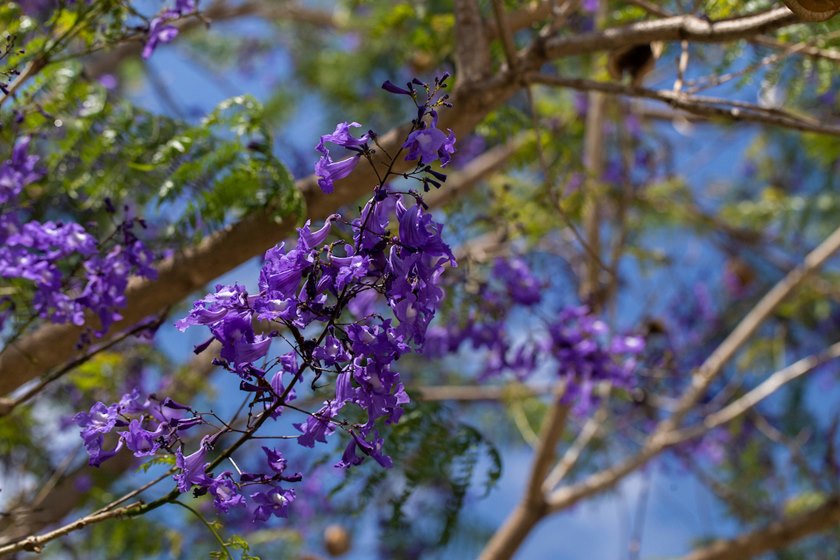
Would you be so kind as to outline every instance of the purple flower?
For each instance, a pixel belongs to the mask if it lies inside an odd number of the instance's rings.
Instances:
[[[205,461],[207,452],[207,439],[206,435],[202,440],[199,449],[190,455],[185,457],[180,447],[176,452],[176,467],[181,471],[173,476],[181,492],[188,492],[193,485],[205,487],[209,486],[213,480],[204,472],[208,465]]]
[[[180,31],[174,26],[167,23],[176,17],[179,13],[169,10],[164,10],[160,15],[152,19],[149,27],[147,40],[142,52],[143,59],[149,59],[158,45],[168,43],[175,39]]]
[[[120,436],[128,449],[134,452],[135,457],[151,456],[155,454],[160,447],[160,439],[162,435],[165,424],[161,423],[154,432],[143,429],[142,424],[138,419],[132,419],[129,425],[128,431],[122,432]]]
[[[38,156],[27,154],[31,137],[25,136],[18,140],[12,152],[12,158],[0,165],[0,204],[5,205],[17,196],[25,186],[39,179],[43,175],[36,170],[36,165],[39,160]]]
[[[414,131],[408,137],[402,148],[409,150],[405,160],[419,160],[421,164],[429,164],[439,159],[443,168],[451,161],[451,155],[455,153],[454,142],[455,144],[455,134],[448,128],[448,136],[432,125],[432,127]]]
[[[364,439],[353,432],[352,437],[342,456],[342,460],[334,466],[344,469],[361,464],[364,458],[356,456],[355,451],[358,448],[366,455],[373,457],[383,468],[391,468],[393,463],[390,457],[382,453],[382,447],[385,441],[376,433],[374,433],[373,442],[369,442]]]
[[[564,309],[558,316],[556,321],[549,325],[549,334],[551,338],[550,351],[557,363],[557,371],[560,376],[570,380],[565,399],[575,401],[577,413],[585,413],[597,400],[591,395],[596,383],[606,381],[619,388],[630,389],[634,384],[633,374],[636,364],[634,357],[644,349],[644,341],[638,337],[617,337],[611,336],[607,327],[602,321],[590,314],[588,308],[583,306]]]
[[[357,155],[335,162],[328,156],[322,156],[315,165],[315,173],[318,178],[318,184],[322,191],[328,194],[334,192],[334,181],[342,179],[350,175],[357,165],[362,155]]]
[[[327,335],[322,345],[316,348],[313,352],[312,357],[322,362],[325,367],[331,367],[339,363],[350,360],[350,356],[345,350],[341,342],[332,335]]]
[[[294,249],[286,253],[284,249],[284,243],[269,250],[265,253],[265,261],[260,272],[259,286],[264,298],[276,300],[296,299],[299,285],[303,277],[312,267],[312,261],[308,251]]]
[[[399,220],[399,233],[401,243],[407,246],[418,250],[426,256],[446,256],[452,265],[455,265],[455,259],[449,247],[442,239],[443,225],[433,221],[431,214],[424,212],[423,207],[419,202],[407,210],[400,199],[396,204],[396,213]]]
[[[353,220],[354,234],[354,242],[361,251],[372,251],[383,244],[383,236],[386,235],[391,218],[391,214],[394,210],[396,202],[394,197],[388,197],[382,201],[371,200],[365,205],[359,218]]]
[[[335,131],[331,134],[321,136],[318,144],[315,149],[322,154],[315,167],[315,174],[319,177],[318,184],[324,193],[332,193],[334,189],[334,181],[347,177],[355,168],[361,157],[361,153],[337,162],[333,160],[326,145],[327,142],[357,151],[369,141],[370,137],[366,134],[359,138],[353,137],[350,133],[350,127],[361,127],[359,123],[354,122],[350,123],[344,122],[337,125]]]
[[[121,449],[123,444],[122,440],[118,440],[116,448],[110,451],[104,451],[102,447],[104,442],[104,435],[110,433],[120,421],[118,417],[119,408],[117,404],[106,406],[103,402],[98,402],[91,407],[89,413],[79,412],[73,418],[77,425],[82,428],[80,433],[89,456],[89,465],[98,467],[106,460],[114,456]]]
[[[187,317],[176,322],[175,327],[182,332],[191,326],[204,325],[212,327],[223,322],[228,315],[235,315],[240,316],[249,312],[249,298],[246,290],[238,284],[230,286],[218,284],[215,292],[194,303],[193,308]]]
[[[299,240],[298,244],[299,248],[306,250],[311,250],[317,248],[324,243],[331,230],[332,222],[340,218],[340,214],[331,214],[325,221],[324,225],[319,230],[312,232],[310,228],[311,221],[307,220],[303,227],[298,229],[299,235]]]
[[[334,405],[327,404],[317,412],[307,417],[307,420],[303,423],[294,424],[294,427],[303,433],[297,440],[299,445],[307,447],[313,448],[316,442],[326,443],[326,437],[334,432],[335,428],[331,420],[337,415],[338,411]]]
[[[182,15],[196,11],[196,5],[194,0],[176,0],[175,5],[175,11]]]
[[[216,339],[220,341],[222,345],[220,357],[232,365],[237,372],[242,373],[247,371],[249,366],[263,357],[268,353],[271,342],[271,338],[264,335],[255,335],[253,328],[252,314],[249,310],[237,313],[229,313],[220,321],[213,324],[210,329]]]
[[[214,499],[214,505],[221,513],[228,513],[231,508],[236,507],[244,507],[246,504],[244,497],[240,494],[237,486],[230,478],[230,473],[226,472],[216,478],[212,479],[208,489]]]
[[[277,450],[262,446],[262,448],[266,455],[268,465],[274,473],[282,474],[286,468],[287,462],[284,456]]]
[[[370,140],[370,136],[366,134],[359,138],[354,138],[350,133],[350,127],[361,127],[360,123],[354,122],[349,123],[344,122],[337,125],[335,131],[331,134],[321,136],[319,143],[315,148],[324,156],[329,157],[330,153],[325,144],[328,142],[347,148],[358,148],[364,145]]]
[[[528,306],[538,304],[541,300],[541,285],[531,272],[525,261],[520,258],[511,258],[507,259],[497,258],[493,267],[493,275],[504,282],[508,295],[517,303]]]
[[[111,91],[117,89],[119,82],[116,76],[107,72],[106,74],[101,75],[98,79],[99,84],[103,86],[107,90]]]
[[[283,518],[287,517],[288,506],[295,500],[295,493],[293,489],[285,490],[279,487],[275,487],[267,491],[251,494],[251,497],[258,505],[254,512],[253,517],[254,522],[263,522],[268,520],[272,515]]]
[[[411,91],[400,87],[395,84],[389,80],[386,80],[381,87],[388,92],[400,95],[406,95],[411,96]]]

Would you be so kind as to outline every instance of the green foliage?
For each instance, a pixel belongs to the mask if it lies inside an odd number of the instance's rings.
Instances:
[[[501,475],[501,457],[493,445],[476,429],[455,419],[451,412],[437,405],[424,403],[414,406],[386,436],[389,443],[387,450],[394,462],[394,467],[388,471],[376,468],[360,477],[361,472],[354,473],[354,481],[347,479],[332,491],[338,493],[345,489],[354,488],[358,498],[347,505],[349,511],[359,511],[372,502],[389,505],[390,515],[381,514],[381,531],[382,547],[390,551],[391,557],[400,557],[402,547],[421,543],[428,551],[443,546],[452,538],[458,525],[458,517],[471,487],[478,486],[484,495],[495,485]]]
[[[175,466],[175,459],[174,455],[159,455],[146,460],[138,467],[138,471],[146,473],[154,466],[159,465]]]
[[[78,65],[53,65],[32,86],[31,95],[39,99],[42,110],[27,113],[23,131],[42,129],[45,124],[54,126],[40,152],[50,154],[44,161],[48,169],[43,181],[29,188],[42,215],[55,218],[81,207],[89,219],[97,220],[107,227],[103,204],[105,198],[132,203],[165,220],[164,236],[157,242],[168,247],[197,239],[251,212],[267,210],[281,219],[298,220],[302,212],[302,200],[286,167],[272,154],[273,140],[264,120],[262,106],[250,96],[239,96],[223,102],[202,121],[194,125],[148,112],[125,103],[111,103],[105,89],[84,79]],[[47,114],[54,115],[54,122],[44,122]]]

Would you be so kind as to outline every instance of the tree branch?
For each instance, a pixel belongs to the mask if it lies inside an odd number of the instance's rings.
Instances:
[[[555,449],[564,430],[569,408],[561,399],[566,386],[562,383],[555,392],[549,410],[544,418],[537,448],[524,494],[518,506],[498,531],[496,531],[480,556],[481,560],[509,559],[538,522],[548,513],[542,485],[549,468],[554,459]]]
[[[649,43],[657,41],[680,41],[684,40],[696,42],[717,43],[751,38],[799,21],[797,17],[784,6],[766,12],[715,22],[692,15],[682,15],[642,22],[569,37],[557,37],[545,41],[542,48],[546,58],[551,59],[615,49],[628,45]]]
[[[476,82],[486,77],[492,70],[490,63],[490,55],[483,22],[477,0],[456,0],[454,5],[455,25],[455,54],[456,70],[459,81],[470,83]]]
[[[830,529],[840,523],[840,497],[833,496],[820,506],[804,514],[772,523],[766,528],[742,535],[733,539],[723,539],[685,556],[680,560],[744,560],[771,551],[781,549],[809,535]]]
[[[527,74],[527,80],[531,82],[558,87],[564,87],[584,91],[594,91],[614,95],[651,99],[663,102],[675,108],[694,114],[707,117],[718,117],[725,120],[737,122],[747,122],[777,126],[790,129],[834,136],[840,136],[840,126],[836,125],[826,124],[819,120],[800,116],[787,111],[729,99],[690,95],[683,92],[668,90],[655,90],[616,83],[597,81],[580,78],[567,78],[542,74]]]

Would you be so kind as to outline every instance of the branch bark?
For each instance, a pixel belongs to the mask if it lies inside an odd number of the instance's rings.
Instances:
[[[716,541],[710,545],[684,556],[681,560],[744,560],[771,551],[781,549],[807,536],[835,527],[840,521],[840,497],[834,495],[822,505],[804,514],[775,522],[763,529],[742,535],[733,539],[724,539]]]
[[[800,116],[787,111],[729,99],[690,95],[685,93],[671,90],[656,90],[625,85],[619,83],[597,81],[580,78],[568,78],[534,73],[526,75],[528,82],[592,92],[601,92],[606,94],[651,99],[663,102],[675,108],[700,116],[715,117],[734,122],[748,122],[782,127],[790,129],[834,136],[840,136],[840,126],[825,123],[819,120]]]

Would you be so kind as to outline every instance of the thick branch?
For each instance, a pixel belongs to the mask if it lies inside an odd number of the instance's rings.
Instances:
[[[476,82],[487,76],[491,71],[489,50],[483,22],[477,0],[456,0],[454,8],[456,37],[455,53],[456,67],[459,80],[469,83]]]
[[[797,22],[797,17],[784,6],[763,13],[714,22],[692,15],[683,15],[642,22],[569,37],[558,37],[550,39],[544,43],[543,47],[546,57],[550,59],[614,49],[629,45],[651,43],[657,41],[687,41],[713,43],[747,39],[779,28]]]
[[[538,74],[529,74],[526,79],[530,82],[585,91],[603,92],[607,94],[652,99],[666,103],[675,108],[701,116],[716,117],[729,121],[758,123],[815,133],[840,136],[840,126],[836,125],[826,124],[819,120],[797,115],[788,111],[727,99],[691,95],[671,90],[655,90],[625,85],[614,82],[604,82],[578,78],[568,78]]]
[[[771,551],[781,549],[809,535],[830,529],[840,523],[840,497],[834,496],[818,507],[807,513],[775,522],[763,529],[728,540],[720,540],[685,556],[680,560],[744,560]]]

